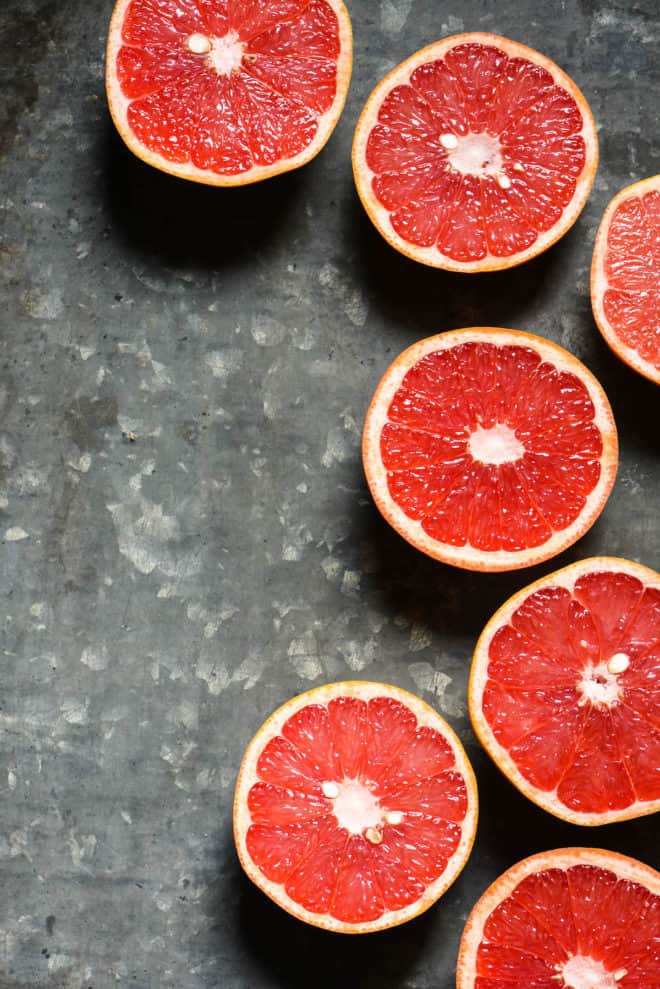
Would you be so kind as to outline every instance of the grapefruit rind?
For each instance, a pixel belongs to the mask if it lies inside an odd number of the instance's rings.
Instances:
[[[660,174],[632,184],[621,190],[611,201],[605,211],[598,230],[595,242],[591,269],[590,286],[592,309],[595,321],[603,337],[610,348],[621,360],[634,370],[656,384],[660,384],[660,370],[624,342],[609,322],[604,309],[604,298],[608,285],[604,267],[607,250],[607,240],[612,218],[619,205],[626,200],[642,196],[650,191],[660,191]]]
[[[330,931],[350,934],[371,933],[403,924],[429,909],[449,888],[463,869],[470,855],[476,835],[478,812],[477,784],[473,770],[459,738],[448,723],[431,707],[415,695],[393,685],[358,681],[348,681],[321,686],[294,697],[279,708],[264,722],[248,746],[238,773],[233,808],[234,839],[240,863],[247,876],[272,900],[290,914],[308,924]],[[441,876],[431,884],[417,901],[402,909],[387,912],[377,920],[358,924],[345,923],[327,914],[314,914],[299,905],[286,893],[282,885],[267,879],[253,862],[247,849],[246,838],[250,822],[248,795],[251,787],[258,779],[256,767],[259,756],[269,739],[280,733],[283,725],[295,712],[309,704],[326,704],[335,697],[355,697],[365,700],[385,696],[399,701],[412,711],[420,726],[427,726],[440,731],[452,750],[457,770],[465,780],[468,803],[459,844]]]
[[[593,524],[603,509],[615,480],[618,463],[618,439],[611,408],[601,385],[586,367],[565,349],[552,342],[522,331],[490,327],[472,327],[439,334],[417,342],[400,354],[386,371],[375,391],[366,415],[362,441],[362,454],[365,473],[372,497],[381,514],[404,539],[433,559],[468,570],[495,572],[514,570],[538,564],[558,554],[576,542]],[[428,353],[469,342],[484,342],[532,347],[542,358],[561,370],[577,374],[587,389],[595,410],[593,421],[600,431],[602,438],[601,474],[596,485],[589,495],[584,509],[572,524],[565,529],[554,533],[545,543],[534,548],[516,551],[490,551],[477,549],[469,545],[455,546],[440,542],[427,535],[420,523],[408,517],[389,495],[386,470],[380,454],[380,436],[387,419],[388,408],[406,373]]]
[[[519,884],[529,876],[550,869],[565,869],[581,865],[594,866],[613,873],[619,878],[641,885],[656,895],[660,895],[660,874],[650,867],[628,856],[612,851],[590,848],[563,848],[537,854],[522,860],[498,877],[482,895],[471,911],[462,934],[457,965],[456,989],[474,989],[478,948],[484,937],[484,927],[493,910],[510,895]]]
[[[598,165],[599,154],[596,124],[586,98],[570,77],[546,56],[520,43],[490,33],[474,32],[451,36],[421,49],[393,69],[374,89],[366,101],[355,130],[352,153],[353,173],[358,194],[367,213],[375,227],[388,243],[405,256],[428,266],[464,273],[502,270],[519,265],[541,254],[564,236],[577,220],[590,194]],[[565,209],[561,220],[544,233],[540,233],[534,243],[524,250],[508,257],[497,257],[491,254],[477,261],[461,262],[441,253],[436,246],[422,247],[411,244],[398,234],[391,224],[389,211],[379,202],[372,189],[374,174],[367,164],[366,148],[370,133],[377,122],[381,105],[391,90],[408,82],[413,71],[421,64],[443,58],[450,49],[467,42],[496,47],[512,58],[523,58],[543,67],[551,74],[555,82],[573,96],[585,123],[580,134],[585,141],[586,151],[585,165],[571,202]]]
[[[473,728],[478,739],[493,761],[514,786],[531,801],[559,819],[575,825],[595,826],[633,819],[660,811],[660,801],[637,801],[624,809],[593,813],[573,811],[558,800],[554,792],[545,793],[527,781],[506,749],[497,740],[482,711],[482,697],[486,685],[490,644],[497,631],[508,623],[513,614],[530,595],[549,586],[563,587],[571,591],[582,576],[598,570],[626,573],[642,581],[645,585],[660,589],[660,575],[653,570],[633,561],[612,557],[593,557],[571,564],[527,586],[508,599],[496,612],[486,625],[478,640],[473,656],[468,685],[468,706]]]
[[[121,34],[126,11],[132,0],[117,0],[110,22],[106,51],[106,91],[109,110],[115,126],[125,144],[134,155],[151,166],[170,175],[203,184],[219,187],[241,186],[255,183],[298,168],[308,163],[320,152],[330,138],[342,114],[348,93],[352,69],[352,53],[353,45],[351,20],[343,0],[326,0],[337,16],[339,28],[340,53],[337,60],[337,89],[334,101],[328,110],[319,116],[317,133],[308,146],[295,156],[283,159],[271,165],[255,165],[247,171],[236,174],[223,174],[199,168],[191,162],[183,163],[173,162],[148,148],[137,139],[128,122],[127,113],[131,101],[124,96],[114,70],[118,53],[123,44]]]

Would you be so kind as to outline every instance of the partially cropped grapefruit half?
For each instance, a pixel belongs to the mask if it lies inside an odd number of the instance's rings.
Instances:
[[[474,840],[477,818],[477,790],[472,768],[455,733],[433,708],[402,689],[378,683],[348,682],[323,686],[296,697],[277,710],[259,730],[248,747],[239,772],[234,801],[234,834],[240,862],[250,879],[284,910],[309,924],[337,932],[356,933],[375,931],[401,924],[427,909],[443,894],[464,867]]]
[[[605,212],[596,238],[591,271],[591,299],[595,320],[605,340],[617,356],[631,367],[655,383],[660,385],[660,174],[623,189],[611,201]]]
[[[564,235],[579,216],[591,189],[598,161],[597,130],[589,106],[575,83],[547,57],[519,43],[490,34],[472,33],[448,37],[421,50],[395,68],[371,93],[358,122],[353,144],[353,167],[358,193],[372,222],[387,241],[404,255],[430,266],[462,272],[477,272],[508,268],[537,256]]]
[[[595,378],[574,356],[554,343],[520,331],[479,327],[452,331],[422,340],[403,352],[386,371],[373,396],[364,425],[362,450],[365,473],[374,500],[383,517],[412,545],[437,560],[470,570],[505,571],[538,564],[570,546],[591,526],[603,508],[614,482],[617,466],[617,433],[608,400]]]
[[[660,575],[637,563],[615,558],[596,557],[575,563],[519,591],[497,611],[482,633],[475,650],[468,692],[471,717],[477,736],[500,769],[526,796],[553,815],[578,825],[601,825],[660,811]]]
[[[160,170],[197,182],[221,186],[250,184],[307,163],[317,154],[329,138],[341,114],[349,86],[352,61],[351,21],[342,0],[197,0],[118,0],[111,20],[107,46],[106,87],[110,111],[118,131],[132,152]]]
[[[485,892],[471,912],[462,935],[457,970],[456,989],[656,989],[660,978],[660,873],[631,857],[609,851],[589,848],[563,848],[542,853],[523,860],[501,875]]]

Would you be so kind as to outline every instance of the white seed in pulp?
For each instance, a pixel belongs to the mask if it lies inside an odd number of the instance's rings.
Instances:
[[[210,52],[212,46],[209,38],[205,35],[201,33],[194,33],[187,38],[186,46],[191,53],[198,54],[206,54]]]
[[[322,783],[322,791],[325,796],[330,799],[334,799],[338,796],[340,791],[338,785],[331,781],[326,781]]]
[[[402,812],[398,811],[390,811],[386,813],[385,818],[386,823],[390,825],[396,825],[400,824],[403,820],[404,816]]]
[[[456,136],[452,134],[445,134],[440,137],[440,142],[446,150],[452,150],[458,147],[458,140]]]
[[[369,842],[375,845],[381,844],[383,839],[381,832],[375,828],[368,828],[365,832],[365,836]]]
[[[625,672],[630,663],[630,659],[628,655],[624,653],[615,653],[610,659],[607,664],[607,668],[610,673],[616,675]]]
[[[503,173],[498,173],[496,178],[497,182],[501,189],[506,190],[511,186],[511,181],[508,176]]]

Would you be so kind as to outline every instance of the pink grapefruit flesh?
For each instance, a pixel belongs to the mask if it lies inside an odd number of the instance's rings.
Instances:
[[[607,398],[597,381],[573,355],[544,339],[518,331],[476,327],[437,335],[417,343],[401,354],[384,374],[367,412],[363,435],[363,462],[371,493],[384,518],[413,545],[438,560],[473,570],[508,570],[537,564],[566,548],[588,529],[604,506],[615,478],[617,459],[616,430]]]
[[[469,916],[461,941],[457,970],[457,989],[655,989],[660,983],[660,876],[655,870],[634,859],[609,851],[586,848],[569,848],[544,852],[518,863],[497,879],[481,897]]]
[[[587,200],[599,158],[595,124],[585,98],[573,81],[546,56],[507,39],[480,32],[446,38],[416,53],[392,71],[371,93],[356,127],[353,150],[353,167],[358,193],[374,225],[393,247],[423,264],[464,272],[495,270],[520,264],[545,250],[571,228]]]
[[[525,588],[504,604],[487,625],[475,649],[469,689],[470,711],[475,731],[497,765],[524,794],[554,815],[577,824],[595,825],[642,816],[660,810],[660,697],[657,686],[660,675],[660,574],[631,561],[602,557],[580,561]]]
[[[117,0],[109,31],[106,68],[106,87],[111,114],[124,141],[135,154],[157,168],[186,179],[214,185],[247,184],[302,165],[316,155],[332,133],[343,107],[350,79],[352,47],[350,20],[342,0],[141,0]]]
[[[620,359],[653,382],[660,383],[660,174],[625,188],[616,195],[606,210],[596,239],[591,272],[591,293],[594,316],[604,339]]]
[[[234,809],[234,831],[239,858],[248,876],[272,899],[291,914],[315,926],[346,933],[375,931],[405,922],[431,906],[456,878],[468,858],[476,829],[477,799],[474,776],[459,740],[442,718],[422,701],[400,689],[385,684],[341,683],[318,688],[288,702],[263,725],[248,748],[238,778]]]

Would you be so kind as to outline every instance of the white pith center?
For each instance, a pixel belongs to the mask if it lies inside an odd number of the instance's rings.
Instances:
[[[612,707],[619,703],[622,695],[622,691],[618,681],[618,676],[616,672],[611,672],[607,662],[601,662],[595,665],[590,664],[585,668],[583,676],[578,685],[578,689],[582,696],[579,702],[581,706],[589,701],[597,708]]]
[[[378,800],[368,787],[356,780],[344,780],[343,782],[327,781],[322,784],[322,790],[325,796],[332,801],[332,809],[339,825],[352,834],[364,834],[371,843],[378,844],[382,839],[382,828],[384,824],[398,825],[402,822],[404,815],[397,811],[385,811],[380,805]]]
[[[483,134],[469,134],[465,136],[447,135],[440,138],[441,142],[448,152],[448,158],[451,165],[456,171],[466,175],[475,175],[479,177],[503,175],[503,162],[500,141],[491,135]]]
[[[514,431],[506,425],[499,423],[489,429],[479,428],[471,434],[468,444],[469,450],[473,458],[481,463],[498,465],[518,460],[524,455],[525,449],[515,435]]]
[[[340,826],[353,834],[360,834],[370,828],[376,828],[382,821],[383,813],[378,801],[370,791],[362,784],[356,781],[346,781],[337,785],[338,793],[333,802],[333,811]]]
[[[614,972],[606,970],[602,963],[587,956],[577,955],[570,959],[562,966],[556,966],[561,973],[564,986],[571,989],[619,989],[618,983],[627,973],[622,969]]]
[[[238,34],[233,30],[221,37],[210,37],[201,33],[195,33],[186,38],[185,46],[192,54],[207,55],[207,63],[221,76],[229,76],[240,68],[245,46],[239,39]]]

